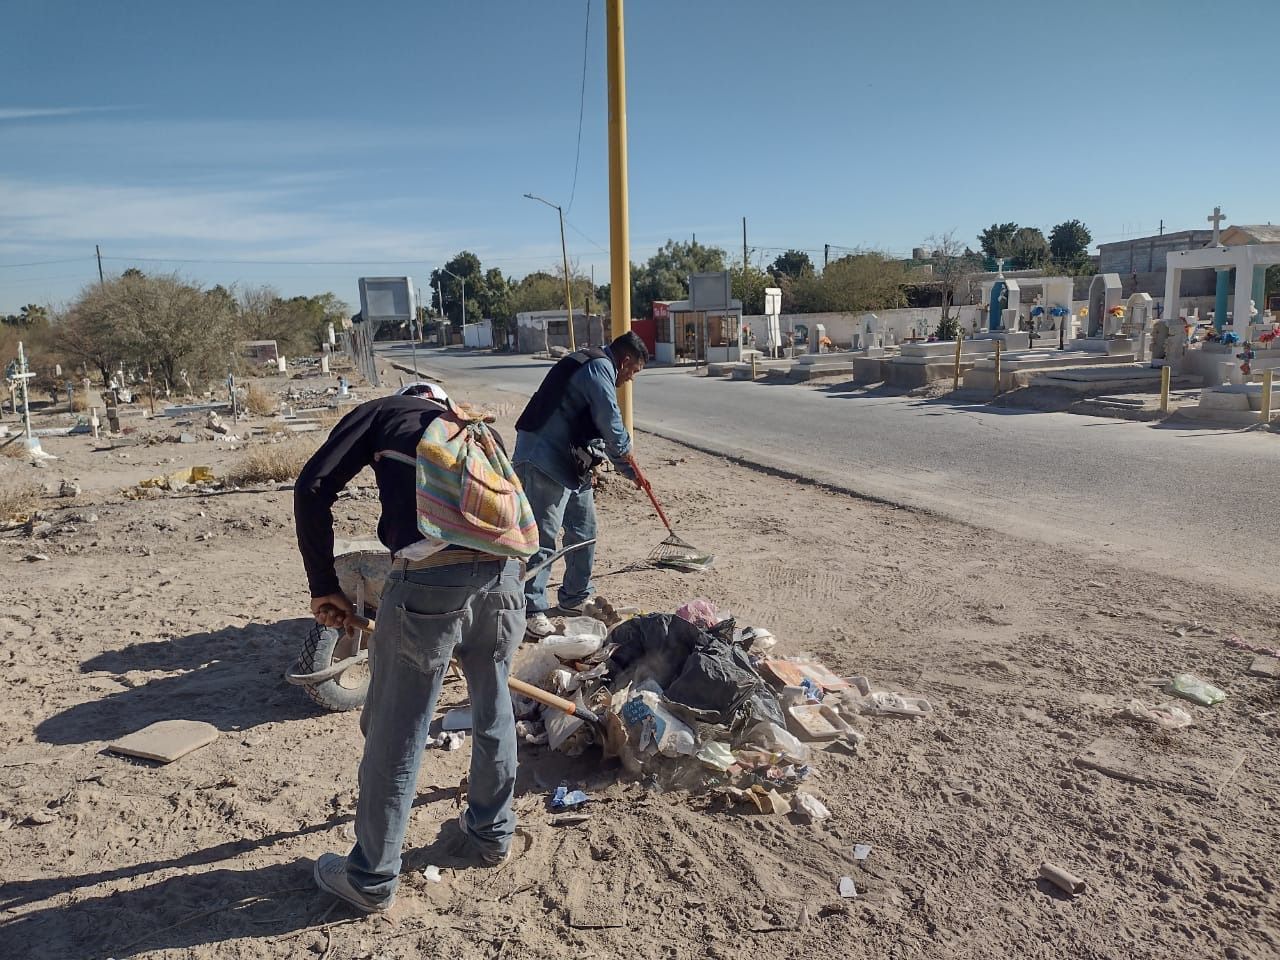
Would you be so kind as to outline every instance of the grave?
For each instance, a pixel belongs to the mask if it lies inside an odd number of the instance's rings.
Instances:
[[[1118,273],[1096,274],[1091,281],[1082,335],[1070,343],[1073,350],[1109,354],[1127,348],[1129,344],[1114,345],[1110,342],[1120,335],[1124,319],[1124,308],[1122,304],[1122,286]]]
[[[1127,380],[1142,376],[1142,370],[1133,366],[1134,358],[1132,354],[1103,354],[1077,350],[1021,351],[1001,356],[1000,390],[1009,390],[1038,383],[1037,378],[1047,372],[1054,373],[1068,370],[1086,375],[1076,379],[1088,380],[1090,369],[1098,367],[1118,367],[1123,369],[1122,379]],[[993,391],[996,385],[994,355],[978,359],[964,377],[963,384],[965,389]],[[1101,380],[1118,379],[1110,373],[1097,378]],[[1155,376],[1158,383],[1158,371]]]
[[[879,379],[893,386],[908,388],[923,386],[932,381],[948,379],[954,377],[956,344],[953,340],[917,343],[906,343],[899,347],[899,356],[883,359]],[[962,342],[960,368],[962,373],[972,368],[977,361],[994,354],[996,339],[968,339]],[[856,372],[857,364],[855,360],[855,379],[861,379]]]

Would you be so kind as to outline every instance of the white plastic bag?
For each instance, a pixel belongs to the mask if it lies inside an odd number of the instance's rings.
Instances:
[[[761,721],[749,730],[745,741],[748,745],[759,747],[768,753],[779,754],[790,763],[803,764],[808,762],[810,755],[809,748],[787,730],[769,721]]]
[[[561,661],[577,661],[591,656],[599,650],[603,643],[603,636],[592,634],[573,634],[567,632],[565,636],[553,635],[542,638],[538,644],[538,648],[547,650]]]

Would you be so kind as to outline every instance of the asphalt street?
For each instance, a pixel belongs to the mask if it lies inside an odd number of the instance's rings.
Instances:
[[[832,386],[770,385],[705,378],[688,369],[654,367],[642,372],[635,385],[635,420],[637,429],[872,497],[932,511],[1018,537],[1084,549],[1092,556],[1246,589],[1280,593],[1269,564],[1260,563],[1269,541],[1268,501],[1271,475],[1280,465],[1280,436],[1254,431],[1202,429],[869,394],[842,384]],[[535,389],[551,363],[529,357],[418,349],[419,369],[439,376],[455,393],[480,384],[527,396]],[[381,354],[407,364],[411,352],[406,343],[380,346]],[[1072,571],[1062,570],[1064,588],[1072,586]],[[636,451],[643,464],[643,436]],[[802,521],[820,525],[820,516]]]

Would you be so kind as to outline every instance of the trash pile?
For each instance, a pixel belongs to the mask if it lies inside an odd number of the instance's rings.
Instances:
[[[627,772],[668,789],[714,789],[730,803],[750,803],[763,813],[793,813],[817,821],[830,815],[820,801],[795,789],[811,775],[811,744],[835,743],[854,753],[865,738],[857,727],[864,715],[922,717],[932,714],[932,706],[922,698],[873,688],[865,677],[840,677],[816,659],[769,656],[777,641],[768,629],[739,626],[707,600],[694,600],[675,612],[640,615],[625,611],[612,626],[591,616],[565,618],[563,632],[522,648],[513,675],[584,707],[596,720],[544,706],[512,693],[521,739],[575,756],[596,744],[606,757],[617,757]]]

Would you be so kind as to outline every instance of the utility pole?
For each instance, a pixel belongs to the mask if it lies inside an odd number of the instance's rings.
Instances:
[[[824,244],[824,251],[823,264],[824,272],[827,267],[829,259],[830,244]]]
[[[559,216],[560,232],[562,251],[566,305],[566,316],[568,327],[569,348],[571,352],[576,351],[576,342],[573,319],[569,266],[567,258],[567,248],[565,239],[563,210],[560,206],[535,195],[526,193],[524,196],[529,199],[538,201],[556,210]]]
[[[100,248],[99,244],[95,244],[95,250],[100,281],[100,285],[105,285]]]
[[[1163,218],[1162,220],[1161,218],[1159,226],[1159,235],[1163,237],[1164,223]]]
[[[748,263],[747,228],[746,217],[742,217],[743,235],[743,252],[744,276],[743,280],[744,286],[744,296]]]
[[[586,310],[588,333],[588,338],[590,341],[591,333],[591,320],[593,305],[592,300],[594,292],[594,263],[590,268],[590,285],[587,292],[586,303]],[[607,342],[604,338],[602,329],[602,346]]]
[[[615,338],[631,331],[631,280],[630,273],[625,49],[623,0],[606,0],[606,28],[608,95],[608,128],[610,224],[611,294],[612,334]],[[621,385],[618,400],[625,427],[634,438],[633,422],[632,387],[631,382]]]

